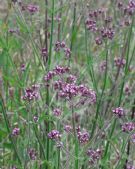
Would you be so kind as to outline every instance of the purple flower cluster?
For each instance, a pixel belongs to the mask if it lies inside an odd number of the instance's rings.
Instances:
[[[115,34],[115,32],[112,26],[113,25],[108,25],[110,22],[111,24],[112,18],[108,16],[109,17],[105,17],[105,10],[101,9],[99,9],[97,10],[91,11],[89,14],[88,18],[86,20],[85,25],[86,23],[86,28],[94,33],[98,34],[98,35],[95,39],[95,41],[97,45],[101,45],[102,44],[104,39],[108,39],[112,40]],[[99,21],[104,21],[103,24],[104,25],[100,25],[99,26],[98,21],[101,22]]]
[[[70,125],[65,125],[64,128],[65,132],[70,133],[72,130],[72,126]]]
[[[127,83],[124,88],[124,90],[126,95],[130,95],[131,93],[131,88]]]
[[[107,66],[107,64],[105,60],[101,62],[100,65],[100,69],[101,71],[105,71]]]
[[[87,144],[89,142],[90,136],[88,132],[86,131],[82,131],[80,130],[80,126],[75,130],[77,131],[77,135],[79,142],[79,143],[83,144]]]
[[[12,130],[12,135],[14,136],[18,136],[20,133],[20,128],[16,127]]]
[[[55,43],[55,51],[58,52],[62,49],[64,49],[64,51],[66,58],[69,58],[71,54],[71,52],[70,48],[67,47],[65,42],[63,40],[62,42],[58,41]]]
[[[30,101],[35,100],[39,98],[39,85],[35,85],[37,84],[33,85],[32,86],[31,88],[27,88],[25,91],[25,93],[23,97],[22,96],[23,100],[25,100]]]
[[[107,38],[112,40],[114,36],[115,32],[113,29],[114,28],[108,27],[110,28],[104,27],[103,28],[102,27],[100,31],[101,33],[101,37],[103,38]]]
[[[38,12],[39,8],[37,5],[30,4],[28,6],[27,4],[27,9],[31,14],[35,14],[34,13]]]
[[[48,72],[46,76],[44,78],[45,82],[47,82],[48,83],[51,79],[55,77],[55,76],[62,75],[69,72],[70,69],[68,67],[56,66],[54,70]]]
[[[119,107],[112,110],[112,111],[117,117],[122,118],[120,117],[124,116],[125,113],[123,108],[121,107]]]
[[[122,125],[122,131],[125,132],[129,132],[134,130],[135,128],[135,123],[131,122],[128,122]]]
[[[88,157],[90,157],[90,161],[89,159],[90,164],[94,164],[96,161],[100,159],[102,154],[102,150],[100,149],[92,150],[94,149],[89,149],[87,152]]]
[[[59,117],[57,116],[61,116],[62,113],[60,109],[59,108],[55,108],[53,111],[53,115]]]
[[[114,58],[115,66],[122,68],[125,66],[126,62],[127,61],[123,58],[119,57],[116,57]]]
[[[20,30],[17,28],[15,29],[10,29],[7,31],[11,34],[19,34]]]
[[[41,53],[43,57],[47,57],[48,56],[48,52],[46,48],[42,48],[41,51]]]
[[[31,148],[28,150],[29,159],[30,158],[32,160],[36,160],[37,154],[35,149]]]
[[[48,133],[48,138],[53,140],[57,140],[61,138],[61,135],[59,131],[57,130],[53,130]]]
[[[81,98],[82,99],[83,99],[82,103],[87,101],[91,104],[94,104],[96,101],[96,95],[95,91],[94,91],[91,89],[90,89],[83,85],[76,85],[74,80],[73,83],[70,83],[64,82],[60,80],[59,81],[55,81],[54,86],[55,90],[57,90],[60,97],[63,98],[67,99],[71,99],[76,96],[80,96]]]
[[[135,169],[135,167],[131,165],[127,165],[127,168],[125,169]]]

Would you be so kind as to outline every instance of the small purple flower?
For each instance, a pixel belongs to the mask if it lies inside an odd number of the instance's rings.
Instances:
[[[30,158],[32,160],[36,160],[37,154],[35,149],[31,148],[28,150],[29,159]]]
[[[93,164],[98,160],[100,159],[102,154],[102,150],[100,149],[92,150],[94,149],[89,149],[87,152],[88,157],[90,157],[89,163],[90,162],[92,164]]]
[[[135,167],[131,165],[127,165],[127,168],[125,169],[135,169]]]
[[[61,135],[59,131],[57,130],[53,130],[48,133],[48,138],[53,140],[57,140],[61,138]]]
[[[125,94],[129,96],[131,93],[131,87],[127,84],[126,84],[124,89],[125,93]]]
[[[112,110],[112,112],[117,116],[120,118],[123,116],[124,116],[125,113],[123,108],[121,107],[119,107]]]
[[[35,14],[34,13],[38,12],[39,8],[37,5],[30,4],[28,6],[27,4],[27,9],[31,14]]]
[[[81,144],[85,144],[89,142],[90,136],[88,132],[86,131],[81,131],[80,129],[80,125],[77,129],[76,127],[77,135],[78,139]]]
[[[21,70],[23,73],[26,69],[26,66],[27,65],[23,64],[21,66]]]
[[[107,64],[105,60],[101,62],[100,65],[100,69],[101,71],[105,71],[107,66]]]
[[[12,135],[14,136],[18,136],[20,133],[20,128],[16,127],[12,130]]]
[[[66,46],[66,44],[63,40],[60,44],[61,49],[62,48],[65,48]]]
[[[58,116],[56,117],[61,116],[62,113],[60,109],[59,108],[55,108],[53,111],[54,116]]]
[[[135,123],[131,122],[128,122],[122,125],[122,131],[125,132],[129,132],[134,130],[135,128]]]
[[[67,78],[67,82],[70,83],[76,83],[77,79],[77,77],[73,75],[69,75]]]
[[[25,93],[23,97],[22,96],[23,100],[25,100],[29,101],[36,100],[39,98],[39,85],[35,85],[37,84],[33,85],[32,86],[31,88],[27,88],[25,91]]]
[[[47,57],[48,55],[47,49],[46,48],[42,48],[41,51],[41,53],[43,57]]]
[[[70,125],[65,125],[64,128],[65,132],[70,133],[72,130],[72,126]]]
[[[102,38],[98,37],[95,39],[95,41],[97,45],[101,45],[102,43]]]
[[[56,75],[59,75],[64,74],[69,72],[70,68],[69,67],[65,67],[59,66],[57,65],[54,70],[54,73],[55,71]]]
[[[60,51],[61,46],[61,42],[59,41],[58,40],[55,44],[55,51],[58,52]]]
[[[10,29],[7,31],[11,34],[19,34],[19,32],[20,32],[18,28],[14,29]]]
[[[123,68],[125,66],[126,62],[126,60],[125,59],[120,57],[115,57],[117,58],[114,58],[115,65],[118,67]]]
[[[70,48],[67,48],[67,46],[64,50],[66,58],[69,58],[71,54],[71,52]]]

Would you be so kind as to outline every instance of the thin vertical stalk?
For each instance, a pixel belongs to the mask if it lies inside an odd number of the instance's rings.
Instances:
[[[47,11],[48,4],[48,0],[45,0],[45,7],[46,5],[45,14],[45,46],[47,50],[48,48],[48,9]]]
[[[71,40],[70,49],[72,53],[73,45],[73,39],[75,31],[75,27],[76,17],[76,2],[74,3],[73,16],[73,20],[72,27],[71,36]],[[68,65],[70,66],[71,59],[71,55],[70,54],[69,61]]]
[[[51,19],[51,33],[50,42],[49,51],[48,66],[47,68],[48,70],[49,71],[51,63],[52,51],[53,36],[54,24],[54,0],[52,0],[52,6],[51,10],[52,14]],[[48,162],[49,160],[50,153],[49,155],[50,149],[50,143],[49,138],[47,138],[47,141],[46,148],[47,153],[46,156]],[[49,89],[47,86],[46,100],[46,104],[49,108]],[[48,133],[50,129],[50,125],[49,120],[46,125],[48,125],[46,127],[47,133]],[[46,114],[49,115],[49,109]],[[48,166],[46,166],[46,169],[48,169]]]
[[[75,122],[74,112],[74,108],[72,104],[72,123],[74,135],[75,147],[75,169],[78,169],[79,165],[78,156],[78,142],[76,133]]]
[[[93,137],[96,126],[97,120],[99,115],[99,111],[102,101],[102,100],[104,93],[107,81],[108,66],[108,55],[107,42],[106,45],[105,44],[107,50],[106,53],[106,68],[104,78],[104,82],[102,92],[100,96],[99,101],[97,107],[95,118],[93,124],[91,135],[91,137]]]
[[[58,21],[58,41],[60,41],[61,31],[61,23],[62,22]],[[60,20],[62,16],[62,12],[60,11],[59,16]],[[60,6],[61,8],[63,4],[62,0],[60,0]]]
[[[51,32],[50,41],[49,52],[48,65],[48,70],[50,69],[52,54],[52,49],[53,37],[54,23],[54,0],[52,0],[52,4],[51,13],[52,13],[51,20]]]
[[[87,59],[87,66],[90,76],[91,79],[93,83],[93,86],[96,91],[96,92],[98,96],[98,91],[96,82],[94,74],[93,65],[91,64],[90,66],[91,56],[89,55],[92,55],[88,53],[88,45],[87,38],[87,34],[86,25],[85,27],[85,44]]]

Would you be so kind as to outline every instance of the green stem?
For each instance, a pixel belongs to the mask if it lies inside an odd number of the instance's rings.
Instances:
[[[2,110],[2,111],[4,118],[8,133],[9,133],[9,138],[11,142],[15,153],[17,158],[18,158],[18,162],[19,162],[21,166],[22,164],[22,163],[18,153],[17,150],[16,146],[13,139],[11,135],[11,131],[9,125],[10,127],[8,119],[6,112],[6,109],[4,105],[4,102],[2,98],[1,93],[0,95],[1,99],[0,97],[0,103]]]
[[[51,57],[52,53],[52,47],[53,37],[54,23],[54,0],[52,0],[52,8],[51,12],[52,10],[51,23],[51,34],[50,41],[49,52],[48,65],[48,71],[50,69],[51,59],[52,55]]]
[[[71,40],[70,49],[72,53],[73,45],[74,38],[75,28],[76,14],[76,1],[74,4],[73,17],[73,21],[71,35]],[[70,56],[68,65],[70,66],[71,58],[71,56]]]
[[[75,169],[78,169],[79,165],[78,156],[78,148],[79,144],[78,146],[78,140],[76,135],[75,122],[74,111],[73,104],[72,106],[72,122],[74,135],[75,147]]]
[[[52,13],[51,22],[52,20],[51,25],[51,33],[50,42],[49,51],[48,66],[48,71],[49,71],[51,63],[52,48],[53,38],[54,23],[54,0],[52,0]],[[47,154],[46,155],[47,161],[49,161],[49,157],[50,147],[49,138],[47,138],[47,142],[46,147]],[[49,89],[47,86],[46,104],[49,108]],[[50,124],[48,120],[47,125],[47,134],[50,130]],[[49,115],[49,111],[48,109],[47,115]],[[48,169],[48,166],[46,166],[46,169]]]
[[[107,51],[106,54],[106,68],[105,72],[104,81],[102,92],[100,96],[99,101],[97,107],[95,118],[93,124],[91,135],[91,137],[93,137],[96,126],[97,121],[99,114],[99,110],[101,105],[103,94],[104,96],[105,86],[106,88],[107,79],[108,67],[107,69],[108,65],[108,53],[107,44],[106,46]]]

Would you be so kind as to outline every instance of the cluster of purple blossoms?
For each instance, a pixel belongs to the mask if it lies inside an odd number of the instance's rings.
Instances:
[[[53,130],[48,133],[48,138],[54,140],[59,140],[61,137],[61,135],[59,131],[57,130]]]
[[[55,51],[58,52],[62,49],[64,49],[64,51],[66,58],[69,58],[71,54],[71,52],[70,48],[67,47],[65,42],[63,40],[62,42],[58,41],[55,43]]]
[[[25,100],[30,101],[35,100],[39,98],[39,85],[35,85],[37,84],[33,85],[32,86],[31,88],[27,88],[25,91],[25,93],[23,97],[22,96],[23,100]]]
[[[123,108],[121,107],[119,107],[112,110],[112,111],[117,117],[122,118],[120,117],[124,116],[125,113]]]
[[[125,169],[135,169],[135,167],[131,165],[127,165],[127,168]]]
[[[90,157],[90,161],[89,159],[90,164],[95,164],[96,161],[100,159],[102,154],[102,150],[100,149],[92,150],[94,149],[89,149],[87,152],[88,157]]]
[[[105,60],[101,62],[100,65],[100,69],[102,72],[106,70],[107,64]]]
[[[129,0],[128,4],[124,7],[123,8],[125,14],[129,15],[133,15],[135,11],[135,1],[133,0]]]
[[[44,78],[45,82],[47,83],[53,78],[58,75],[62,75],[69,72],[70,69],[68,67],[56,66],[54,70],[53,68],[53,70],[48,72],[46,76]]]
[[[39,7],[36,5],[31,4],[27,5],[27,10],[32,14],[33,14],[39,11]]]
[[[14,136],[18,136],[20,133],[20,128],[16,127],[12,130],[12,135]]]
[[[37,154],[36,150],[32,148],[31,148],[29,149],[28,150],[28,154],[30,159],[32,160],[36,160]]]
[[[76,83],[77,79],[77,77],[73,75],[69,75],[67,78],[67,82],[70,83]]]
[[[122,125],[122,131],[125,132],[129,132],[134,130],[135,128],[135,123],[131,122],[128,122]]]
[[[111,28],[102,27],[104,28],[101,28],[100,33],[101,31],[101,37],[103,38],[107,38],[112,40],[114,36],[115,32],[113,29],[114,28],[109,27]]]
[[[116,57],[114,58],[115,66],[122,68],[125,66],[126,62],[127,61],[123,58],[119,57]]]
[[[46,48],[42,48],[41,50],[41,54],[43,57],[47,57],[48,56],[48,52]]]
[[[131,88],[127,83],[124,88],[125,94],[129,96],[131,93]]]
[[[77,127],[76,132],[77,130],[77,135],[79,142],[79,143],[83,144],[87,144],[89,142],[90,136],[88,132],[86,131],[82,131],[81,132],[80,127],[81,126]]]
[[[79,86],[74,83],[70,83],[64,82],[60,80],[59,81],[55,81],[54,87],[56,91],[57,90],[60,97],[62,98],[69,99],[67,100],[71,99],[76,96],[80,96],[82,98],[80,99],[84,99],[80,102],[82,102],[82,104],[85,104],[83,103],[87,101],[91,104],[94,104],[96,101],[96,95],[95,91],[94,91],[91,89],[90,89],[83,85],[79,85]]]
[[[59,117],[57,116],[61,116],[62,112],[59,108],[55,108],[53,111],[53,115]]]
[[[70,125],[65,125],[64,128],[65,132],[70,133],[72,130],[72,126]]]
[[[19,34],[20,30],[17,28],[15,29],[10,29],[7,31],[11,34]]]
[[[111,23],[112,19],[112,17],[105,17],[105,10],[101,9],[99,9],[97,10],[92,11],[89,13],[89,17],[86,20],[85,25],[86,23],[86,28],[94,33],[98,34],[98,35],[95,39],[95,41],[97,45],[101,45],[103,42],[103,40],[107,38],[108,39],[112,40],[115,34],[115,32],[112,26],[107,24]],[[98,21],[99,21],[102,20],[106,23],[103,23],[102,27],[101,24],[99,27]],[[103,26],[106,25],[105,27]]]

